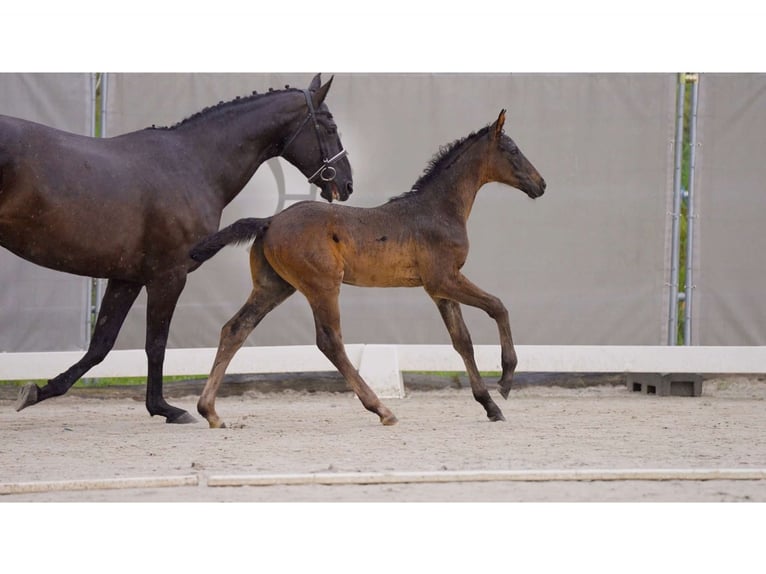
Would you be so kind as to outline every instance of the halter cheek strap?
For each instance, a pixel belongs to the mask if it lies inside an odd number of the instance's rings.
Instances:
[[[318,177],[325,182],[329,182],[334,180],[336,175],[336,169],[331,165],[347,155],[346,149],[343,149],[331,158],[329,158],[320,135],[319,126],[309,90],[303,90],[308,109],[308,114],[291,138],[287,141],[282,150],[282,154],[288,148],[300,133],[308,122],[312,120],[322,159],[322,165],[307,179],[310,184]]]

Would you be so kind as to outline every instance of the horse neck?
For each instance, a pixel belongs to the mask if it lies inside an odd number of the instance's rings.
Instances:
[[[206,173],[225,205],[232,201],[244,187],[262,163],[278,155],[284,142],[297,127],[302,116],[304,98],[298,91],[269,93],[254,99],[223,106],[188,120],[175,128],[191,149],[195,150],[199,164]]]

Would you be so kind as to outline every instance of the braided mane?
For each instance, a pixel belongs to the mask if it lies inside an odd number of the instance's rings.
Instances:
[[[259,93],[253,91],[251,95],[242,97],[240,96],[228,101],[221,101],[217,104],[209,106],[178,122],[170,126],[157,126],[153,125],[147,129],[166,130],[172,130],[201,118],[233,108],[239,105],[246,104],[275,94],[289,92],[298,92],[303,91],[296,88],[292,88],[287,84],[283,90],[275,90],[271,87],[267,92]]]

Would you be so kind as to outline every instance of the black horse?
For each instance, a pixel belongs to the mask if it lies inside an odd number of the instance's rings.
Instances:
[[[51,397],[63,394],[91,368],[102,361],[112,348],[128,312],[143,287],[147,290],[147,327],[145,347],[148,363],[146,406],[150,414],[164,416],[169,423],[195,422],[193,415],[164,401],[162,390],[162,369],[171,319],[188,274],[198,266],[187,255],[193,244],[217,230],[223,209],[240,192],[263,161],[281,155],[320,188],[325,200],[346,200],[352,191],[351,169],[331,115],[324,101],[333,79],[322,85],[317,74],[307,90],[289,88],[241,98],[208,108],[170,128],[151,128],[105,139],[82,137],[16,118],[0,116],[0,245],[26,260],[58,271],[109,279],[88,351],[78,362],[40,388],[32,382],[23,387],[16,404],[17,411]]]

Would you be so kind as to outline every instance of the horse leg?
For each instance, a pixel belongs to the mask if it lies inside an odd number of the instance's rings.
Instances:
[[[103,361],[107,354],[112,349],[125,318],[140,292],[142,285],[134,283],[111,279],[108,282],[88,349],[82,359],[65,371],[49,381],[41,388],[30,382],[21,389],[15,407],[17,411],[49,398],[62,395],[68,391],[89,369]]]
[[[163,397],[163,366],[170,324],[177,302],[186,281],[186,274],[155,277],[147,286],[146,340],[145,348],[148,364],[146,399],[146,407],[151,416],[159,415],[165,417],[167,423],[183,424],[196,422],[196,418],[184,410],[170,405]]]
[[[218,348],[211,371],[197,404],[197,410],[209,423],[210,428],[225,428],[225,424],[218,415],[215,409],[215,399],[229,363],[253,330],[267,314],[295,292],[295,288],[282,280],[269,268],[264,268],[254,281],[254,287],[245,304],[222,328]]]
[[[484,291],[472,283],[462,273],[442,283],[432,291],[428,292],[433,297],[439,297],[449,299],[481,309],[497,322],[501,348],[501,358],[502,374],[497,386],[502,398],[507,399],[511,388],[513,375],[518,361],[513,342],[508,312],[506,308],[500,299]]]
[[[481,378],[474,356],[474,350],[470,334],[464,322],[459,304],[451,299],[435,298],[434,300],[450,335],[454,349],[459,353],[465,365],[469,378],[474,398],[484,407],[488,417],[492,421],[504,421],[505,419],[501,410],[492,399],[486,386]]]
[[[343,345],[340,327],[340,316],[338,302],[339,285],[334,293],[328,294],[318,291],[321,295],[307,297],[312,308],[316,327],[316,344],[321,351],[333,364],[344,377],[366,409],[378,415],[383,425],[392,425],[397,422],[397,418],[380,400],[374,392],[361,377],[347,356]]]

